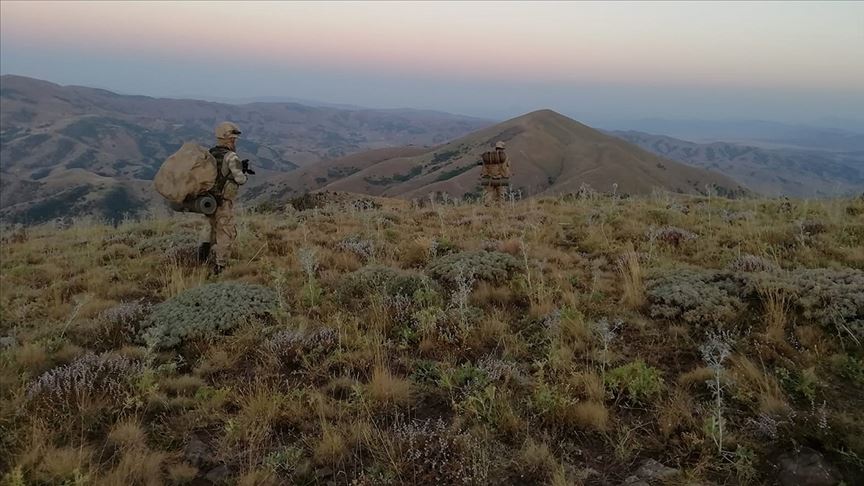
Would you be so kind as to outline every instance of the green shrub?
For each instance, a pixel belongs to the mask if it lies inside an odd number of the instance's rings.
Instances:
[[[521,268],[518,260],[509,254],[493,251],[469,251],[444,256],[431,263],[427,268],[427,274],[444,284],[451,287],[455,286],[467,276],[471,276],[475,280],[480,280],[495,283],[502,283],[507,281]]]
[[[369,265],[349,274],[342,283],[339,290],[340,295],[344,300],[361,299],[365,301],[371,295],[378,293],[388,297],[414,298],[415,294],[432,292],[437,294],[438,286],[431,279],[419,273],[378,265]]]
[[[864,271],[848,269],[805,269],[792,272],[790,276],[795,284],[798,295],[796,305],[804,318],[816,322],[829,329],[835,329],[842,335],[850,334],[860,341],[864,339]]]
[[[710,270],[678,269],[659,274],[649,278],[646,292],[650,305],[651,316],[669,319],[679,319],[691,324],[704,324],[728,322],[737,317],[745,305],[738,296],[739,288],[726,274]]]
[[[638,360],[610,370],[606,375],[606,383],[610,388],[618,393],[624,393],[632,400],[636,402],[644,402],[658,395],[664,389],[664,383],[659,369],[647,366],[642,360]]]
[[[275,315],[279,300],[276,293],[267,287],[231,282],[224,282],[206,285],[188,290],[173,298],[155,306],[152,312],[144,324],[143,340],[150,346],[157,348],[173,347],[190,338],[213,336],[229,330],[242,321]]]
[[[843,336],[851,336],[860,341],[864,338],[864,272],[852,269],[800,269],[788,272],[755,274],[737,277],[741,280],[741,292],[744,297],[752,297],[758,294],[759,289],[767,287],[781,289],[794,297],[792,301],[792,311],[801,316],[804,320],[816,323]]]

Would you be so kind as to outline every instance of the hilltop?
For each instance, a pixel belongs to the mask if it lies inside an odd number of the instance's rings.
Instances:
[[[742,186],[725,176],[659,157],[623,140],[603,133],[550,110],[539,110],[471,133],[419,154],[404,153],[389,159],[370,157],[363,165],[347,159],[330,164],[345,169],[318,177],[315,184],[300,182],[301,172],[280,176],[269,182],[274,192],[281,187],[342,191],[401,198],[424,198],[431,193],[443,192],[455,198],[478,193],[480,168],[476,164],[480,155],[499,139],[506,142],[514,173],[513,187],[524,196],[574,194],[584,183],[599,191],[613,192],[613,186],[619,193],[646,194],[656,189],[692,194],[704,193],[709,185],[717,193],[729,195],[743,194],[747,192]]]
[[[239,215],[237,250],[226,273],[212,280],[193,257],[203,218],[187,215],[111,226],[80,221],[65,230],[44,226],[3,232],[0,247],[0,472],[4,484],[255,484],[420,485],[501,484],[604,485],[639,484],[862,484],[864,381],[864,201],[729,200],[658,192],[649,197],[536,198],[495,209],[447,202],[421,208],[399,199],[325,200],[311,210]]]

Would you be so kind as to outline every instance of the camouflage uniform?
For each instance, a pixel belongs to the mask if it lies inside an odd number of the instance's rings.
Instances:
[[[224,122],[216,128],[217,145],[210,150],[218,162],[217,167],[221,170],[221,174],[225,179],[224,185],[217,195],[217,209],[213,214],[207,216],[210,227],[205,239],[209,244],[209,250],[214,266],[214,273],[219,273],[227,264],[234,241],[237,235],[237,230],[234,215],[234,202],[237,196],[239,185],[246,184],[247,176],[243,170],[242,161],[234,151],[237,137],[241,133],[237,126],[229,122]]]
[[[504,142],[499,141],[495,145],[495,150],[493,160],[503,160],[503,162],[495,162],[491,163],[481,160],[482,169],[481,176],[481,184],[484,189],[484,203],[487,205],[499,205],[504,199],[506,190],[509,186],[511,173],[509,160],[506,156]]]

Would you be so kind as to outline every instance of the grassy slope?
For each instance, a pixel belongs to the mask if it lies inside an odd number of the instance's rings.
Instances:
[[[684,323],[651,318],[639,285],[645,275],[685,265],[719,269],[746,252],[775,260],[784,268],[849,267],[864,270],[864,223],[846,208],[864,209],[860,201],[797,202],[786,212],[779,201],[657,198],[652,199],[567,201],[552,199],[523,202],[505,211],[472,206],[409,209],[405,204],[362,212],[319,210],[283,215],[241,215],[236,260],[221,280],[261,283],[279,290],[290,312],[276,321],[243,325],[229,335],[192,343],[180,351],[148,352],[123,329],[98,318],[104,310],[138,299],[154,303],[206,282],[205,272],[154,249],[135,249],[140,241],[173,234],[194,234],[204,223],[193,216],[108,227],[84,222],[67,230],[40,228],[3,233],[0,286],[2,353],[0,360],[0,471],[39,484],[158,484],[158,478],[179,483],[203,476],[220,462],[240,484],[393,483],[437,484],[462,476],[482,484],[619,484],[646,457],[682,470],[681,483],[772,484],[776,454],[803,443],[819,449],[855,483],[864,457],[861,346],[790,312],[779,312],[792,324],[769,333],[761,309],[731,322],[733,349],[723,371],[727,454],[721,456],[705,427],[714,403],[705,382],[711,376],[699,354],[707,331]],[[339,300],[337,289],[366,259],[337,245],[351,234],[374,245],[373,263],[423,272],[434,254],[491,247],[515,255],[522,268],[518,275],[501,284],[476,283],[465,314],[446,309],[459,301],[458,292],[444,292],[440,325],[421,327],[399,310],[400,303],[370,291],[370,304]],[[142,361],[145,370],[122,403],[88,391],[70,418],[30,406],[25,391],[34,378],[89,351],[111,353]],[[334,346],[308,352],[288,367],[267,344],[279,329],[333,329],[339,338]],[[650,227],[666,224],[688,229],[699,236],[676,247],[645,237]],[[613,383],[617,367],[644,362],[634,394],[622,393]],[[188,449],[192,437],[207,449],[210,464],[197,466]],[[301,266],[311,248],[318,264],[311,286]],[[805,235],[797,223],[803,220],[821,220],[824,230]],[[759,434],[767,420],[777,421],[773,439]],[[625,280],[618,263],[623,254],[628,276]],[[621,325],[604,334],[603,321]]]

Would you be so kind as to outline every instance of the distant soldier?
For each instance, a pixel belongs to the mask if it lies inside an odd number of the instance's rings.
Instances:
[[[505,143],[499,140],[495,145],[493,151],[486,152],[481,155],[481,160],[479,163],[482,167],[481,184],[484,188],[484,203],[488,205],[498,205],[503,201],[506,191],[510,184],[511,171],[510,170],[510,164],[505,151]]]
[[[249,168],[247,159],[241,160],[235,152],[237,139],[241,132],[237,126],[230,122],[223,122],[216,127],[215,132],[217,144],[209,150],[217,162],[217,175],[216,184],[212,192],[217,201],[217,207],[214,213],[207,216],[210,227],[204,242],[199,249],[199,256],[203,261],[210,257],[213,263],[212,273],[217,275],[222,272],[227,264],[233,243],[237,235],[237,231],[234,215],[234,200],[236,199],[239,187],[247,182],[247,174],[255,174]]]

